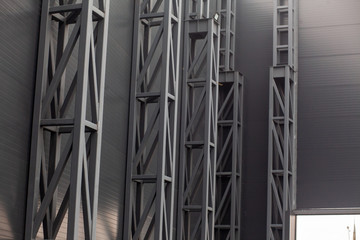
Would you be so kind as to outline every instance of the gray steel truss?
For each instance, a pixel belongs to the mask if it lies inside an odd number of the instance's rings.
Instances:
[[[175,148],[176,144],[179,70],[180,25],[181,26],[180,16],[182,4],[182,0],[135,0],[134,29],[134,39],[132,69],[130,114],[128,143],[127,172],[124,229],[124,239],[128,240],[147,239],[172,239],[173,231],[175,167]]]
[[[218,126],[218,139],[217,150],[218,154],[216,166],[216,200],[215,223],[215,239],[221,240],[226,239],[233,240],[240,239],[241,187],[242,153],[242,132],[243,104],[243,76],[238,72],[230,71],[228,72],[220,72],[219,91]]]
[[[192,19],[192,20],[199,19],[205,19],[209,18],[210,8],[210,1],[213,1],[211,0],[184,0],[184,4],[185,8],[184,10],[185,16],[185,21]]]
[[[218,124],[217,162],[216,167],[216,198],[215,221],[215,239],[221,240],[225,239],[234,240],[240,238],[241,200],[241,180],[242,158],[242,122],[243,112],[242,108],[243,100],[243,76],[238,72],[234,72],[235,28],[235,24],[236,0],[219,0],[220,14],[220,66]]]
[[[270,68],[269,121],[268,183],[267,228],[267,240],[285,240],[292,239],[291,233],[293,234],[291,215],[296,206],[296,199],[295,195],[296,191],[296,151],[297,145],[296,140],[297,118],[297,0],[275,0],[274,5],[274,24],[273,67]]]
[[[234,63],[235,41],[235,23],[236,19],[235,15],[236,11],[236,0],[219,0],[220,8],[220,63],[219,68],[220,66],[220,71],[234,71]]]
[[[181,135],[180,143],[178,211],[177,240],[184,240],[199,239],[210,240],[214,239],[215,182],[217,131],[218,80],[219,76],[219,24],[212,19],[207,18],[209,14],[209,1],[193,1],[187,0],[185,6],[184,49],[183,61]]]
[[[98,0],[95,5],[92,0],[80,1],[65,0],[53,1],[43,0],[42,6],[35,94],[30,158],[25,239],[34,239],[38,237],[48,239],[56,238],[59,230],[67,214],[67,239],[78,239],[79,229],[83,229],[85,239],[95,239],[98,198],[98,189],[102,126],[108,22],[109,0]],[[76,69],[69,62],[75,62]],[[83,222],[78,218],[83,215]],[[60,187],[64,191],[57,191]]]

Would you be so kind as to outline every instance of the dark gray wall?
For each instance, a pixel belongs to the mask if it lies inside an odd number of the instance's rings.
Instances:
[[[297,204],[298,208],[321,208],[360,207],[360,191],[356,190],[360,184],[360,67],[360,0],[345,0],[341,1],[333,0],[301,0],[299,7],[300,16],[299,29],[299,72],[298,125],[298,190]]]
[[[31,130],[33,92],[35,80],[36,59],[38,32],[39,11],[40,5],[39,0],[31,0],[27,1],[17,0],[7,0],[0,3],[0,22],[1,26],[0,37],[0,77],[1,81],[0,90],[0,126],[1,130],[0,139],[0,158],[1,162],[0,171],[0,238],[17,239],[22,239],[25,217],[27,182],[27,172]]]
[[[300,0],[299,58],[299,113],[298,156],[298,208],[331,207],[360,207],[360,193],[357,189],[360,183],[360,126],[360,17],[359,13],[360,5],[359,0]],[[40,0],[4,0],[0,6],[0,23],[2,27],[0,33],[0,125],[1,129],[0,140],[0,238],[22,239],[24,226],[28,160],[31,128],[33,94],[37,46]],[[268,108],[268,70],[272,63],[272,0],[239,0],[237,18],[237,67],[246,76],[245,91],[245,110],[242,235],[245,240],[256,240],[265,239],[266,210]],[[125,165],[127,138],[128,105],[132,36],[132,22],[133,0],[112,0],[109,35],[106,91],[105,96],[104,123],[98,225],[98,239],[121,239],[124,191]]]
[[[356,190],[360,183],[360,104],[360,0],[299,0],[299,51],[298,156],[297,209],[312,208],[331,208],[360,207],[360,191]],[[265,239],[266,217],[266,204],[268,112],[268,70],[272,63],[272,24],[273,0],[239,0],[237,14],[237,67],[246,76],[245,89],[245,111],[243,192],[242,235],[243,239]]]
[[[133,9],[133,0],[111,0],[109,27],[109,31],[105,93],[102,152],[99,193],[99,207],[97,233],[98,239],[122,239],[123,216],[125,184],[126,161],[128,114],[131,63],[132,41]]]
[[[23,239],[23,232],[24,226],[30,139],[31,133],[32,105],[35,79],[38,33],[40,16],[40,0],[5,0],[0,3],[0,22],[1,26],[0,37],[0,77],[1,81],[0,90],[0,165],[0,239]],[[124,187],[126,159],[129,90],[131,61],[133,0],[112,0],[110,19],[105,97],[102,154],[99,195],[99,206],[97,232],[98,239],[121,239],[124,198]],[[61,230],[58,237],[65,236]]]
[[[256,240],[265,239],[266,227],[267,174],[268,116],[269,69],[272,64],[272,23],[273,0],[239,0],[237,3],[237,22],[236,33],[237,37],[236,46],[236,64],[239,70],[245,75],[244,94],[244,118],[243,181],[242,218],[241,231],[242,239],[249,240]]]

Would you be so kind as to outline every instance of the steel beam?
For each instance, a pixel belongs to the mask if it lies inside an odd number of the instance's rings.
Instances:
[[[124,227],[124,239],[128,240],[147,239],[172,239],[174,210],[175,157],[176,153],[175,148],[176,144],[179,70],[179,55],[182,0],[135,0],[134,27],[134,40],[132,66],[131,93],[127,165],[125,210]]]
[[[268,182],[267,223],[267,240],[285,240],[290,239],[290,234],[293,234],[290,229],[292,225],[291,218],[292,212],[296,206],[296,166],[297,156],[296,152],[297,146],[296,138],[297,124],[297,35],[298,28],[297,19],[297,0],[274,0],[274,24],[273,67],[270,68],[269,117]]]
[[[58,1],[43,1],[42,6],[36,83],[33,118],[26,219],[25,239],[33,239],[39,237],[47,239],[55,239],[67,214],[67,239],[75,239],[79,238],[79,228],[83,227],[84,237],[88,239],[95,239],[98,198],[98,189],[101,145],[106,56],[108,24],[109,0],[100,0],[95,5],[92,0],[80,2],[60,0]],[[75,71],[68,65],[73,60],[78,61]],[[58,188],[65,185],[65,192],[57,192]],[[84,222],[79,221],[79,215],[83,216]],[[79,210],[82,200],[82,211]]]
[[[218,77],[219,79],[219,28],[218,23],[211,19],[206,18],[194,19],[191,11],[186,12],[188,5],[185,9],[184,46],[183,69],[181,132],[180,146],[179,175],[178,219],[177,230],[177,239],[182,240],[199,239],[210,240],[214,239],[215,182],[217,131]],[[204,2],[209,5],[209,0]],[[188,4],[193,1],[185,1]]]
[[[219,90],[218,123],[218,135],[216,173],[216,200],[215,223],[215,239],[221,240],[226,239],[233,240],[240,239],[241,200],[241,183],[242,161],[242,136],[243,102],[243,83],[244,77],[238,72],[230,71],[228,72],[220,72]]]

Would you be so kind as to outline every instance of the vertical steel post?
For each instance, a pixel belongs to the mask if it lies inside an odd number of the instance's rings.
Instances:
[[[209,1],[203,0],[186,0],[185,6],[184,47],[183,54],[182,105],[179,170],[179,188],[177,228],[177,239],[205,239],[210,240],[214,239],[215,182],[216,151],[217,137],[217,115],[219,68],[219,27],[217,22],[209,18]]]
[[[235,15],[236,11],[236,0],[219,0],[220,10],[220,67],[220,71],[234,71],[234,63],[235,41],[235,25],[236,19]]]
[[[107,43],[109,0],[100,0],[94,5],[92,0],[79,2],[61,0],[57,1],[43,1],[42,7],[39,46],[32,133],[26,220],[25,239],[33,239],[39,237],[42,231],[44,239],[55,239],[67,213],[67,239],[78,239],[79,217],[82,213],[84,220],[84,233],[86,239],[95,239],[101,143],[102,129],[106,53]],[[67,184],[67,191],[60,196],[57,192],[58,186]],[[69,66],[71,61],[77,59],[77,67],[74,72]],[[83,211],[80,212],[81,199]],[[59,210],[55,212],[58,205]]]
[[[219,0],[220,14],[220,67],[219,94],[218,129],[218,134],[216,175],[216,199],[215,222],[215,239],[229,239],[234,240],[240,238],[241,200],[241,181],[242,159],[242,148],[243,86],[244,77],[238,72],[234,71],[235,30],[235,24],[236,0]]]
[[[297,102],[297,37],[298,33],[297,14],[297,0],[274,0],[274,23],[273,46],[273,67],[270,68],[269,117],[268,187],[267,218],[267,240],[285,240],[290,239],[291,215],[296,206],[295,190],[296,180],[296,157]]]
[[[124,227],[124,239],[128,240],[147,239],[172,239],[173,226],[175,167],[175,156],[178,97],[179,67],[179,53],[182,0],[135,0],[134,27],[134,43],[133,49],[129,134],[127,164],[126,191]]]
[[[218,153],[217,157],[216,176],[216,200],[215,223],[215,239],[229,239],[234,240],[240,238],[241,197],[241,183],[242,161],[242,146],[243,88],[244,77],[238,72],[230,71],[228,72],[220,72],[218,123],[218,140],[217,149]]]

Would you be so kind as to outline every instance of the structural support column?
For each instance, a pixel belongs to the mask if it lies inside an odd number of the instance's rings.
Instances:
[[[220,14],[220,65],[219,94],[218,125],[217,163],[216,166],[216,199],[215,222],[215,239],[221,240],[224,239],[234,240],[240,238],[241,202],[241,182],[242,160],[242,129],[243,107],[243,90],[244,78],[241,73],[234,71],[235,30],[235,24],[236,0],[219,0]]]
[[[219,62],[219,27],[217,22],[209,18],[209,1],[197,1],[187,0],[185,6],[184,49],[183,67],[182,104],[180,155],[178,214],[177,240],[198,239],[210,240],[214,239],[215,182],[216,151],[217,137],[217,117]]]
[[[133,50],[129,129],[128,144],[125,210],[124,227],[124,239],[128,240],[147,239],[172,239],[174,211],[175,154],[177,117],[179,71],[180,17],[182,0],[135,0],[134,27],[134,43]]]
[[[100,0],[94,5],[92,0],[79,2],[60,0],[58,1],[43,1],[42,7],[38,59],[34,107],[29,174],[25,239],[33,239],[38,237],[48,239],[55,239],[67,215],[67,239],[77,239],[79,235],[79,229],[83,228],[84,238],[89,239],[95,239],[98,196],[99,171],[102,129],[105,70],[108,24],[109,0]],[[77,61],[76,69],[69,67],[71,61]],[[65,191],[58,191],[59,186],[65,187]],[[83,218],[83,223],[79,219],[81,214]],[[79,210],[82,202],[82,211]]]
[[[243,84],[244,78],[240,73],[232,71],[227,72],[220,72],[218,123],[218,139],[216,175],[216,200],[215,223],[215,239],[221,240],[226,239],[234,240],[240,238],[241,199],[241,183],[242,161],[242,129],[243,107]]]
[[[234,63],[235,41],[235,27],[236,19],[235,15],[236,11],[236,0],[216,0],[219,1],[220,13],[220,63],[219,67],[221,72],[234,71]]]
[[[294,232],[290,229],[292,225],[291,220],[291,215],[296,206],[296,150],[297,146],[296,141],[297,117],[297,0],[274,0],[274,32],[273,55],[273,66],[270,70],[269,119],[268,188],[267,240],[288,240]]]

